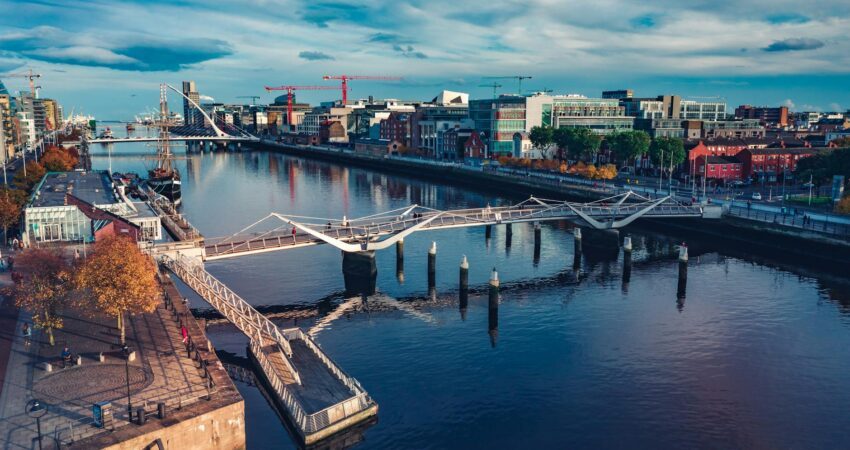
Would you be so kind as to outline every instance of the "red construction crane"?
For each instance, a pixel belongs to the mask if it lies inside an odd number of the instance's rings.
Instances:
[[[342,100],[342,104],[344,107],[347,103],[347,95],[348,87],[347,82],[350,80],[400,80],[403,78],[394,76],[369,76],[347,75],[325,75],[322,80],[341,80]]]
[[[0,77],[7,78],[25,78],[29,80],[30,92],[33,97],[37,98],[36,92],[34,84],[34,80],[41,77],[42,75],[38,73],[34,73],[32,69],[28,69],[28,72],[18,73],[12,73],[0,75]]]
[[[293,124],[293,92],[297,90],[335,90],[338,88],[331,86],[305,86],[283,85],[285,86],[272,87],[266,86],[264,90],[268,91],[283,90],[287,91],[287,121],[291,131]]]

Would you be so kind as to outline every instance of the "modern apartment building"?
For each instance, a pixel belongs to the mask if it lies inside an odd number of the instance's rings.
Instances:
[[[726,102],[722,101],[706,101],[706,102],[691,100],[681,100],[680,118],[688,120],[721,121],[726,119]]]
[[[186,125],[201,125],[203,122],[202,117],[198,111],[194,107],[189,100],[190,99],[196,104],[200,105],[200,96],[194,81],[184,81],[182,84],[182,92],[185,97],[189,97],[183,99],[183,105],[184,113],[183,111],[184,123]]]
[[[574,95],[551,97],[551,103],[542,104],[543,121],[545,124],[547,114],[551,114],[551,125],[556,128],[588,128],[597,134],[604,135],[615,131],[632,130],[634,123],[634,118],[625,115],[625,109],[617,99],[597,99]]]
[[[765,128],[761,123],[759,119],[742,119],[740,120],[727,120],[705,121],[702,124],[702,138],[732,137],[736,138],[765,137]]]
[[[455,156],[455,151],[448,155],[440,154],[441,142],[444,133],[449,130],[459,128],[468,128],[472,126],[472,122],[469,118],[468,104],[459,104],[455,105],[421,105],[412,116],[412,135],[411,143],[412,147],[419,149],[428,155],[443,158]]]

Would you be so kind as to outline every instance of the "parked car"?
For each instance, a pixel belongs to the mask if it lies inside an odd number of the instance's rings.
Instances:
[[[752,195],[752,199],[755,200],[762,200],[762,197],[760,193],[758,192],[754,192]]]

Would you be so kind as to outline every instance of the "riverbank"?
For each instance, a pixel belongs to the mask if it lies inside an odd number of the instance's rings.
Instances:
[[[542,178],[492,171],[448,163],[397,157],[387,158],[361,154],[345,149],[334,149],[312,146],[297,146],[265,141],[246,147],[332,162],[352,165],[388,173],[399,174],[467,187],[484,192],[521,198],[531,195],[546,198],[592,201],[610,196],[623,191],[613,186],[607,186],[587,180],[569,179],[565,182],[563,177]],[[850,257],[850,225],[817,222],[804,227],[801,218],[767,212],[757,217],[746,217],[736,205],[726,204],[722,218],[718,220],[700,220],[688,219],[644,221],[644,225],[650,222],[653,229],[659,228],[688,235],[737,243],[754,250],[771,253],[778,251],[813,262],[826,269],[837,269],[836,265],[845,263]]]

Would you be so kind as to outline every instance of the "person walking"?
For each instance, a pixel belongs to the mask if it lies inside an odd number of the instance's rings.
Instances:
[[[22,332],[24,339],[24,343],[25,347],[30,345],[31,333],[31,329],[28,323],[25,322],[22,327]]]

